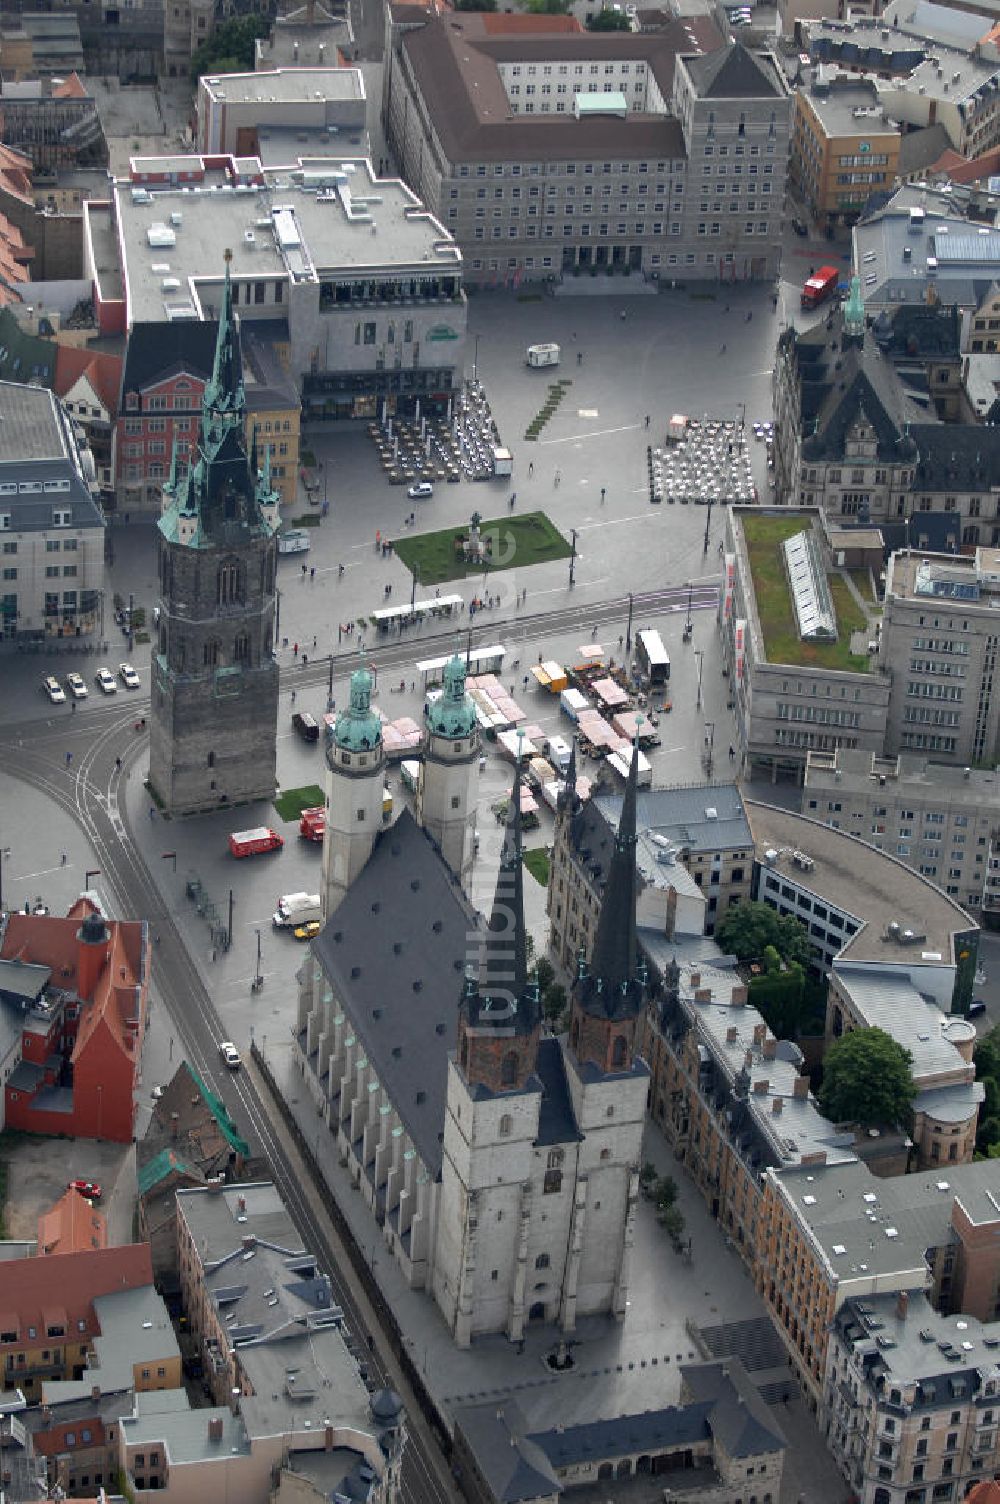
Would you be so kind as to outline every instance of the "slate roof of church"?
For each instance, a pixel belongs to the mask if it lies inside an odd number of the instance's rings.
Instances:
[[[316,958],[348,1012],[362,1046],[423,1161],[435,1176],[440,1172],[446,1097],[448,1054],[456,1048],[458,1012],[470,934],[482,922],[429,837],[405,808],[392,827],[379,833],[371,857],[313,944]]]

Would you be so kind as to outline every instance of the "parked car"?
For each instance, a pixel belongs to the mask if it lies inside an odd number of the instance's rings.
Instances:
[[[809,232],[807,224],[797,217],[793,217],[791,221],[791,226],[795,234],[800,237],[807,237]]]
[[[986,1011],[986,1002],[980,998],[976,998],[971,1001],[968,1011],[968,1016],[970,1019],[982,1016]]]
[[[315,718],[307,711],[293,713],[292,719],[293,728],[306,742],[316,742],[319,738],[319,725]]]
[[[119,665],[119,675],[127,689],[136,689],[141,687],[140,679],[138,673],[131,664],[126,662]]]
[[[219,1051],[222,1061],[229,1069],[234,1070],[239,1068],[241,1064],[241,1056],[234,1043],[230,1041],[222,1041],[219,1045]]]
[[[84,1179],[73,1179],[68,1184],[68,1189],[74,1190],[91,1200],[99,1200],[102,1196],[102,1190],[100,1184]]]
[[[112,673],[106,667],[102,667],[97,672],[95,676],[95,681],[98,686],[105,695],[113,694],[117,692],[117,683]]]
[[[65,692],[55,677],[50,675],[43,678],[43,688],[51,702],[55,704],[65,703],[66,697]]]
[[[410,486],[407,491],[407,496],[412,499],[424,499],[432,497],[434,493],[432,482],[422,481]]]
[[[66,675],[66,683],[69,690],[74,699],[82,699],[88,697],[88,690],[81,675],[77,671],[72,671]]]
[[[321,922],[317,920],[312,920],[298,926],[294,929],[293,933],[296,940],[303,941],[307,941],[313,938],[318,934],[321,927]]]

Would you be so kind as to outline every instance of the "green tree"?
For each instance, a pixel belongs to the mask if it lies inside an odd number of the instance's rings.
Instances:
[[[540,991],[544,995],[552,985],[555,979],[555,972],[553,964],[547,957],[543,956],[538,961],[535,968],[535,972]]]
[[[873,1027],[851,1031],[832,1044],[826,1052],[823,1063],[823,1077],[819,1098],[823,1111],[835,1122],[856,1122],[864,1126],[883,1124],[898,1125],[906,1120],[915,1089],[910,1070],[912,1055],[883,1030]]]
[[[628,18],[623,11],[618,11],[608,8],[603,8],[598,12],[589,18],[586,23],[587,31],[596,32],[629,31],[631,27]]]
[[[199,45],[191,60],[191,78],[195,83],[201,75],[234,72],[253,71],[255,59],[255,40],[269,34],[271,23],[267,18],[259,15],[232,18],[223,22]]]
[[[685,1220],[680,1208],[673,1204],[665,1208],[660,1209],[657,1214],[658,1220],[668,1234],[675,1249],[679,1251],[681,1246],[685,1227]]]
[[[722,949],[735,955],[741,963],[762,959],[768,947],[773,947],[784,962],[796,962],[805,967],[810,959],[808,935],[804,925],[794,917],[778,915],[768,904],[756,901],[746,901],[729,908],[715,928],[715,939]]]
[[[673,1206],[676,1201],[678,1192],[675,1180],[668,1175],[657,1180],[654,1191],[657,1206],[659,1211],[664,1211],[668,1208]]]
[[[658,1173],[655,1165],[650,1159],[644,1162],[640,1172],[640,1183],[645,1186],[650,1186],[658,1179]]]
[[[560,983],[554,982],[543,993],[543,1009],[545,1016],[553,1027],[557,1027],[565,1011],[567,999],[565,989]]]
[[[497,0],[455,0],[454,8],[459,11],[474,12],[495,12],[497,8]]]

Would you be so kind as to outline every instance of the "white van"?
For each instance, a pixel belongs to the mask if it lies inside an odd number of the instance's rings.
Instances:
[[[560,362],[560,345],[553,343],[531,345],[527,347],[526,358],[526,364],[531,367],[557,366]]]
[[[313,921],[319,921],[321,917],[320,895],[302,892],[283,895],[279,898],[276,911],[272,918],[272,925],[277,928],[295,927]]]
[[[544,749],[549,760],[559,773],[565,773],[568,768],[571,756],[571,747],[562,737],[556,736],[545,740]]]

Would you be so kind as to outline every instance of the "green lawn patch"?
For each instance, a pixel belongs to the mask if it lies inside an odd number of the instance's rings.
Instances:
[[[297,820],[304,809],[322,806],[325,801],[324,791],[317,785],[310,785],[298,789],[284,790],[274,799],[273,805],[280,818],[285,821]]]
[[[550,861],[547,850],[543,847],[526,849],[523,854],[523,864],[528,871],[540,885],[547,888],[549,875]]]
[[[319,527],[321,519],[319,513],[310,512],[301,515],[293,519],[293,527]]]
[[[543,512],[532,512],[491,519],[481,523],[481,535],[493,537],[492,558],[488,572],[524,567],[568,557],[572,551],[567,541]],[[455,540],[467,535],[467,529],[456,527],[437,532],[404,536],[394,541],[395,552],[412,574],[416,572],[420,586],[429,586],[484,573],[482,563],[466,563],[455,548]]]
[[[869,569],[853,568],[845,571],[852,581],[863,600],[875,607],[877,603],[873,594],[871,575]]]
[[[804,642],[799,637],[785,571],[782,545],[787,538],[803,530],[801,517],[744,516],[743,525],[766,655],[769,662],[865,673],[870,667],[868,656],[850,652],[851,633],[866,629],[866,620],[843,579],[837,574],[827,576],[837,617],[838,639],[834,642]]]

